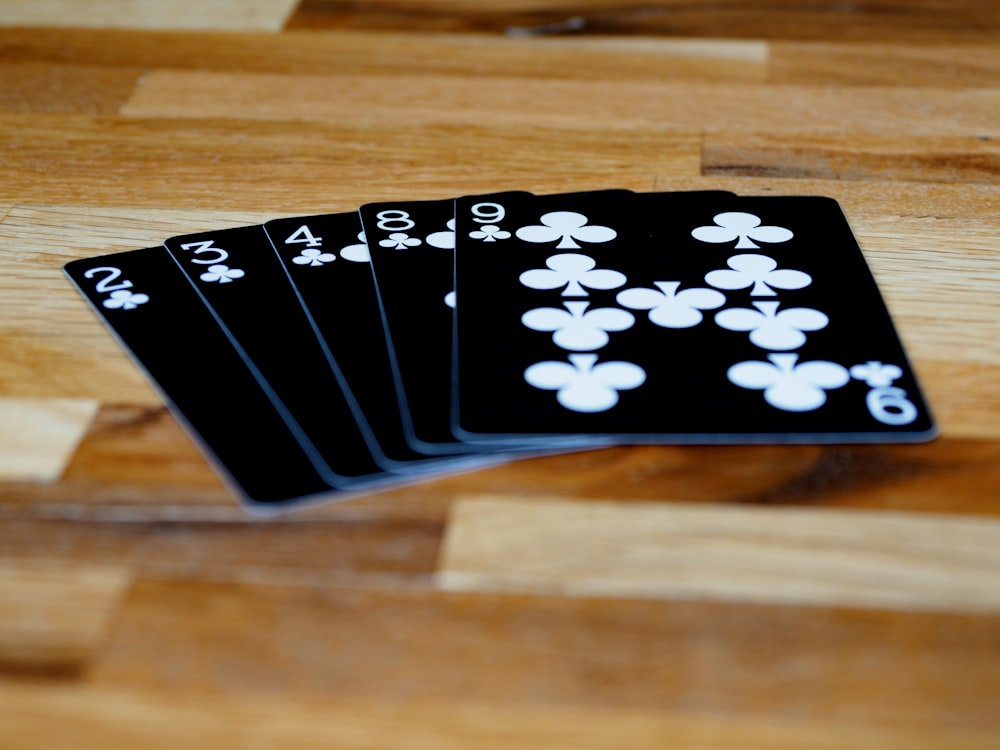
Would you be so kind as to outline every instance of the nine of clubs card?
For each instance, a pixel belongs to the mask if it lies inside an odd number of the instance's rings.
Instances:
[[[612,436],[624,442],[740,442],[918,440],[933,434],[932,420],[868,267],[836,202],[822,198],[740,198],[724,193],[656,193],[631,196],[540,196],[507,201],[504,207],[515,228],[505,242],[471,244],[465,237],[471,224],[468,198],[457,202],[456,292],[466,300],[457,314],[456,430],[466,439],[490,443],[588,433]]]

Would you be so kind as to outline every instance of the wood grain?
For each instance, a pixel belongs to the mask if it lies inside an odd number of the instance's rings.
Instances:
[[[512,495],[546,492],[566,498],[601,500],[600,492],[616,492],[622,509],[637,509],[633,517],[641,518],[645,501],[669,499],[766,507],[820,507],[1000,516],[1000,452],[992,444],[946,441],[926,446],[831,448],[814,447],[739,449],[672,448],[616,449],[523,462],[509,467],[408,487],[274,521],[250,519],[233,503],[199,453],[162,409],[104,408],[59,486],[6,488],[0,506],[0,547],[8,557],[30,559],[55,557],[125,566],[151,576],[181,575],[203,570],[234,575],[251,568],[256,576],[285,571],[336,581],[348,576],[372,578],[427,575],[434,567],[440,539],[453,499],[473,490],[482,493],[502,489]]]
[[[906,86],[964,87],[995,87],[1000,77],[1000,65],[995,44],[964,44],[960,45],[865,42],[842,43],[826,42],[775,41],[769,44],[769,81],[776,83],[811,83],[819,85],[844,84],[896,84]]]
[[[257,119],[364,122],[388,119],[414,127],[443,124],[530,124],[551,127],[572,127],[584,118],[591,126],[611,131],[654,125],[663,128],[712,131],[725,130],[764,131],[774,133],[838,133],[846,129],[861,133],[970,136],[999,134],[995,113],[1000,105],[1000,94],[990,89],[939,89],[934,91],[874,86],[828,88],[787,85],[750,86],[719,83],[636,83],[627,87],[601,81],[533,80],[425,75],[416,80],[406,76],[242,74],[157,70],[144,77],[121,112],[127,116],[222,118],[237,113]]]
[[[71,726],[77,750],[138,746],[152,750],[183,747],[216,750],[259,747],[262,743],[287,750],[317,748],[421,750],[432,747],[441,750],[498,750],[518,746],[555,750],[677,747],[722,750],[736,746],[750,750],[790,750],[806,746],[820,750],[883,750],[888,747],[905,747],[914,750],[987,750],[995,746],[995,734],[961,727],[920,728],[907,723],[882,727],[838,721],[810,721],[792,717],[781,719],[688,712],[638,711],[550,706],[543,708],[499,706],[460,700],[393,703],[344,697],[289,699],[271,696],[265,700],[233,694],[192,695],[182,691],[127,690],[81,686],[40,687],[36,685],[0,682],[0,728],[11,750],[63,746]]]
[[[10,178],[0,189],[0,196],[16,201],[118,206],[135,205],[266,211],[268,219],[279,213],[353,211],[365,201],[399,196],[403,179],[408,195],[445,197],[512,188],[550,191],[615,185],[650,190],[654,173],[694,177],[701,169],[701,133],[652,130],[609,137],[585,128],[549,129],[528,125],[515,127],[451,126],[415,129],[393,123],[378,124],[250,122],[234,119],[183,121],[159,119],[0,116],[0,155],[11,168]],[[116,168],[96,171],[88,154],[98,149]]]
[[[29,35],[0,27],[0,60],[17,64],[40,63],[129,68],[133,67],[325,74],[333,70],[357,73],[406,73],[417,68],[424,72],[601,80],[706,80],[828,85],[900,85],[910,87],[993,87],[1000,73],[993,44],[918,44],[881,40],[877,42],[809,42],[669,37],[557,36],[525,38],[477,34],[420,34],[391,32],[339,31],[240,34],[38,28]]]
[[[365,520],[327,518],[304,522],[297,517],[267,524],[236,517],[229,519],[208,517],[184,519],[182,515],[158,519],[133,511],[91,520],[49,518],[34,520],[5,519],[0,530],[0,541],[6,560],[33,561],[57,554],[62,561],[125,566],[139,575],[161,578],[182,577],[194,574],[265,582],[294,580],[322,585],[426,585],[436,563],[444,522],[386,518]]]
[[[130,581],[128,569],[83,563],[67,564],[57,560],[22,561],[0,556],[0,610],[5,614],[0,620],[0,670],[59,672],[78,671],[87,665],[102,646],[112,619]]]
[[[72,65],[41,62],[0,62],[0,112],[11,112],[109,114],[116,113],[130,95],[142,72],[140,68]]]
[[[230,30],[279,30],[295,6],[295,0],[175,0],[168,5],[152,0],[91,0],[84,4],[71,0],[6,0],[0,8],[0,24],[22,26],[45,26],[200,29]]]
[[[0,446],[41,430],[61,399],[98,408],[75,450],[43,439],[15,469],[52,459],[44,481],[0,481],[0,746],[59,747],[638,748],[991,748],[1000,745],[1000,617],[995,611],[993,531],[1000,518],[1000,412],[997,285],[1000,202],[995,143],[1000,101],[1000,6],[975,0],[653,2],[616,4],[601,0],[430,0],[197,2],[15,0],[0,7],[0,402],[31,407],[28,419],[0,418]],[[62,274],[65,261],[158,244],[173,234],[250,224],[281,216],[348,211],[373,200],[436,198],[509,189],[549,193],[612,187],[651,190],[723,189],[746,195],[828,195],[840,201],[871,266],[943,431],[940,439],[920,445],[625,446],[538,458],[402,487],[267,520],[251,518],[231,499],[211,468]],[[512,540],[541,538],[537,559],[564,584],[595,572],[614,585],[607,592],[443,591],[435,582],[444,539],[475,497],[521,502],[502,535],[453,527],[471,564]],[[649,590],[682,554],[672,514],[693,514],[708,530],[683,535],[693,579],[715,572],[715,601]],[[538,526],[527,520],[540,497],[560,504]],[[503,577],[532,557],[489,558]],[[750,589],[791,601],[746,602]],[[592,544],[572,534],[589,518]],[[764,571],[785,586],[762,586]]]
[[[701,599],[791,604],[1000,613],[1000,523],[943,516],[809,510],[739,509],[722,506],[656,504],[628,507],[612,502],[576,503],[539,497],[515,499],[502,496],[464,498],[453,506],[440,564],[439,585],[448,590],[478,592],[495,591]]]
[[[994,184],[1000,171],[1000,140],[989,136],[949,137],[922,137],[863,135],[816,135],[798,134],[794,138],[766,133],[708,133],[705,137],[701,166],[705,175],[736,175],[839,180],[904,180]]]
[[[357,73],[387,73],[408,74],[415,71],[484,76],[566,78],[582,80],[699,80],[764,81],[768,73],[768,44],[758,40],[687,39],[671,38],[623,39],[612,37],[577,37],[528,40],[475,34],[470,35],[345,32],[295,32],[279,34],[182,33],[174,32],[35,28],[30,35],[0,27],[0,61],[85,64],[95,66],[247,71],[305,74],[327,74],[333,71]]]
[[[92,400],[48,399],[20,399],[0,396],[0,421],[5,429],[0,434],[0,481],[54,481],[59,478],[98,409],[99,402]]]
[[[499,706],[561,706],[736,715],[763,714],[775,719],[934,727],[999,732],[1000,677],[994,665],[1000,649],[1000,621],[997,617],[608,598],[446,593],[409,588],[336,586],[288,577],[266,584],[184,579],[138,582],[128,593],[101,661],[91,669],[87,681],[95,687],[182,691],[193,695],[238,692],[266,703],[274,696],[331,697],[398,702],[418,700],[484,702]]]
[[[972,0],[943,4],[930,2],[914,3],[898,0],[879,3],[861,2],[846,6],[833,0],[823,0],[805,5],[794,0],[765,3],[743,0],[721,4],[693,4],[675,0],[622,4],[599,0],[509,0],[485,5],[467,0],[379,0],[360,5],[339,0],[304,0],[289,20],[288,28],[357,28],[465,31],[470,30],[530,34],[584,33],[607,34],[656,34],[751,38],[917,40],[925,42],[961,39],[996,40],[1000,26],[1000,15],[994,7]]]
[[[998,375],[996,365],[978,365],[964,362],[934,361],[922,364],[920,368],[921,383],[926,395],[933,400],[937,423],[950,434],[973,438],[991,439],[996,437],[993,394]]]
[[[332,518],[370,522],[383,519],[444,522],[453,499],[470,493],[541,494],[596,500],[614,496],[624,503],[667,500],[776,506],[810,506],[1000,516],[1000,450],[995,441],[944,439],[920,446],[788,446],[710,447],[660,446],[624,447],[519,461],[506,466],[422,483],[296,514],[304,520]],[[246,522],[246,514],[233,501],[177,424],[163,411],[120,407],[103,409],[58,485],[2,484],[0,515],[10,519],[52,519],[106,522]],[[52,543],[67,554],[58,535]]]
[[[40,493],[15,513],[10,494],[0,485],[0,549],[8,559],[63,559],[125,567],[142,574],[183,575],[191,571],[289,571],[334,579],[361,574],[427,576],[435,567],[445,514],[390,513],[356,508],[325,518],[290,517],[265,521],[248,516],[236,508],[201,454],[163,407],[144,408],[119,406],[103,408],[63,477],[64,496],[49,487],[47,508]],[[187,513],[162,493],[168,488],[190,505]],[[119,497],[131,505],[115,507],[114,497],[101,488],[117,486]],[[83,511],[93,494],[91,513]]]

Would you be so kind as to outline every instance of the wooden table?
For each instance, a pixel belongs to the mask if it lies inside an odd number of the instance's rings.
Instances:
[[[986,1],[726,4],[568,2],[181,0],[167,2],[6,0],[0,7],[0,748],[733,748],[1000,748],[1000,214],[1000,6]],[[895,446],[624,447],[524,461],[267,520],[251,518],[233,501],[145,380],[62,275],[70,259],[153,245],[172,235],[306,213],[348,211],[374,199],[443,197],[505,189],[557,192],[613,187],[647,190],[722,188],[745,194],[819,194],[838,198],[850,219],[941,424],[941,438],[927,444]]]

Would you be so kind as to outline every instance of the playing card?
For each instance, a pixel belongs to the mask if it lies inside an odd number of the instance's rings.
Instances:
[[[259,375],[279,411],[325,481],[340,488],[389,481],[372,454],[379,450],[370,432],[359,425],[362,416],[335,361],[323,349],[262,226],[252,226],[171,238],[164,244],[225,333],[231,338],[249,368]]]
[[[360,210],[368,245],[397,387],[400,397],[406,437],[414,449],[427,454],[451,453],[482,449],[465,445],[452,435],[449,415],[452,383],[451,351],[454,263],[454,200],[391,202],[364,205]]]
[[[262,388],[164,247],[156,247],[71,262],[65,266],[66,273],[135,361],[150,377],[177,418],[185,425],[235,495],[261,507],[273,507],[287,501],[323,496],[333,490],[324,482]]]
[[[430,458],[414,450],[407,442],[374,282],[368,250],[358,212],[272,220],[264,225],[270,240],[291,280],[310,323],[329,357],[335,360],[364,417],[362,426],[370,431],[380,450],[376,458],[383,467],[394,471],[439,471],[456,467],[469,461],[467,457],[460,461],[442,456]]]
[[[473,220],[476,197],[460,199],[456,206],[456,287],[463,302],[456,315],[456,431],[466,439],[493,442],[588,433],[613,436],[624,442],[658,441],[701,442],[914,440],[933,435],[933,422],[865,260],[835,200],[810,197],[737,198],[725,193],[659,194],[519,197],[501,202],[510,236],[490,235]]]

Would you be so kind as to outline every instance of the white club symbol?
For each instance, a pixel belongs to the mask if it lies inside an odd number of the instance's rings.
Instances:
[[[721,327],[733,331],[750,332],[750,341],[761,348],[772,350],[786,350],[795,349],[803,345],[806,340],[805,331],[815,331],[824,328],[829,322],[828,317],[820,311],[808,308],[791,308],[778,312],[779,302],[774,301],[752,303],[757,310],[746,308],[735,308],[719,312],[715,317],[715,322]]]
[[[702,226],[692,230],[692,236],[701,241],[712,243],[727,243],[739,239],[735,249],[759,248],[754,240],[770,243],[786,242],[793,237],[793,233],[786,228],[775,226],[760,226],[762,219],[752,214],[741,212],[724,212],[716,215],[713,219],[717,226]]]
[[[695,288],[677,292],[681,282],[672,281],[668,282],[653,282],[659,291],[646,288],[635,288],[622,291],[617,296],[618,303],[632,309],[649,310],[649,320],[658,326],[670,328],[686,328],[695,326],[702,321],[703,317],[701,310],[718,308],[725,303],[725,296],[716,290],[703,288]]]
[[[519,278],[522,284],[533,289],[544,290],[563,288],[562,296],[590,296],[583,287],[601,290],[613,289],[623,285],[626,280],[625,275],[616,271],[605,269],[595,269],[596,262],[588,256],[572,253],[565,253],[552,256],[546,260],[547,269],[533,269],[522,273]]]
[[[359,244],[354,244],[346,246],[340,250],[340,256],[346,260],[354,262],[370,262],[370,256],[367,244],[365,233],[361,231],[358,235]]]
[[[634,316],[626,311],[615,308],[600,308],[587,311],[589,303],[584,301],[571,301],[565,303],[566,309],[547,307],[530,310],[522,316],[522,323],[527,327],[537,331],[553,332],[553,340],[556,345],[564,349],[574,351],[593,351],[606,345],[609,340],[608,331],[618,332],[630,328],[634,322]]]
[[[448,231],[435,232],[427,236],[426,240],[429,245],[442,249],[455,249],[455,220],[451,219],[446,222]]]
[[[493,242],[510,238],[511,236],[510,232],[501,229],[495,225],[485,225],[469,233],[469,238],[481,240],[484,242]]]
[[[596,364],[597,354],[569,354],[569,363],[558,361],[549,361],[538,363],[527,368],[524,374],[525,380],[535,388],[558,391],[557,400],[564,407],[573,411],[588,413],[607,411],[619,402],[618,391],[632,389],[642,385],[646,378],[644,370],[633,363],[614,361]]]
[[[311,267],[317,267],[336,260],[335,254],[323,252],[315,248],[309,248],[302,250],[301,254],[292,259],[295,264],[302,265],[307,265]]]
[[[394,232],[389,235],[388,238],[384,239],[379,242],[379,246],[400,250],[410,247],[415,247],[422,244],[421,240],[417,238],[412,238],[404,232]]]
[[[776,296],[774,288],[789,290],[801,289],[809,285],[812,280],[809,275],[801,271],[786,269],[777,269],[777,262],[766,256],[755,254],[740,254],[730,258],[727,262],[731,270],[718,270],[710,272],[705,276],[706,282],[719,289],[734,290],[752,287],[751,296]]]
[[[869,362],[851,367],[850,373],[853,378],[864,381],[870,388],[884,388],[890,386],[894,381],[902,376],[903,372],[898,366],[877,361],[867,361]]]
[[[801,412],[814,410],[826,402],[826,390],[842,387],[850,380],[849,372],[840,365],[826,361],[811,361],[796,365],[798,354],[769,354],[770,362],[746,361],[730,367],[727,374],[730,381],[739,386],[747,389],[764,390],[765,400],[774,407],[787,411]]]
[[[222,264],[216,264],[208,267],[207,272],[200,274],[200,279],[205,282],[216,282],[221,284],[230,283],[236,279],[242,278],[245,274],[243,270],[235,268],[231,268]]]
[[[520,228],[516,232],[517,237],[528,242],[537,243],[546,243],[559,240],[558,249],[580,248],[577,239],[589,243],[605,243],[615,238],[617,234],[612,228],[596,225],[587,225],[588,218],[582,214],[574,212],[559,211],[544,214],[540,220],[542,225],[531,225]]]
[[[143,293],[137,293],[122,289],[111,292],[109,298],[103,301],[103,307],[110,309],[116,309],[131,310],[149,301],[149,296]]]

